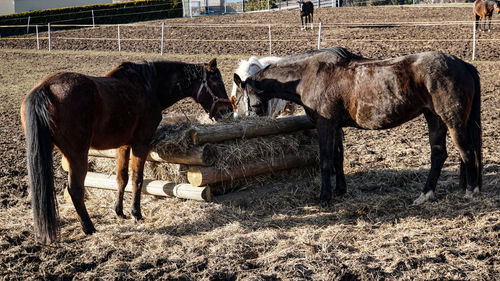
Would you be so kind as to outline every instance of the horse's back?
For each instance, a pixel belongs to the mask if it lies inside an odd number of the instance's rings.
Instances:
[[[436,111],[442,115],[458,114],[450,111],[462,110],[469,113],[468,105],[474,94],[474,78],[465,62],[454,56],[439,52],[427,52],[382,60],[376,60],[358,59],[345,66],[348,71],[352,71],[352,89],[345,89],[350,93],[348,104],[355,105],[349,108],[350,115],[357,125],[362,128],[373,129],[384,129],[398,126],[416,117],[426,110]]]

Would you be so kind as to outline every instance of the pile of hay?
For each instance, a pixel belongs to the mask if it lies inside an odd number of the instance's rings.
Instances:
[[[238,167],[247,162],[253,162],[261,160],[270,161],[289,155],[299,155],[319,161],[317,139],[315,130],[301,130],[291,133],[265,136],[253,138],[239,138],[210,144],[214,149],[216,159],[213,167],[220,171],[227,171],[234,167]],[[244,119],[232,120],[215,123],[205,120],[187,120],[174,123],[165,122],[160,125],[152,141],[153,149],[160,157],[165,158],[172,154],[185,152],[196,146],[192,141],[191,134],[194,129],[213,126],[222,126],[234,123],[241,123],[251,125],[268,123],[275,124],[277,120],[269,118],[248,117]],[[297,177],[314,175],[317,166],[310,168],[291,169],[294,171],[282,171],[250,178],[235,180],[218,185],[216,193],[222,193],[236,189],[242,189],[256,185],[260,185],[290,177],[292,175]],[[147,161],[145,168],[145,178],[164,180],[181,183],[187,182],[187,165]],[[115,160],[96,157],[89,157],[89,170],[106,174],[115,173]]]

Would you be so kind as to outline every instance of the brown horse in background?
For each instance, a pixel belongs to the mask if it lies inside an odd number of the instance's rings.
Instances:
[[[487,31],[490,31],[492,14],[493,14],[493,10],[500,14],[500,1],[496,0],[475,0],[474,5],[473,12],[474,12],[476,28],[483,31],[486,30],[486,24],[488,23]],[[483,29],[481,29],[481,21],[483,21]]]
[[[125,217],[123,210],[123,199],[124,189],[128,181],[129,156],[132,150],[131,163],[132,170],[133,198],[131,213],[137,220],[141,220],[140,198],[143,181],[143,171],[146,158],[151,148],[150,142],[162,116],[162,110],[187,97],[192,97],[213,117],[218,118],[227,112],[232,111],[216,60],[214,59],[208,64],[198,65],[166,61],[150,61],[140,64],[126,62],[114,69],[104,77],[94,77],[76,73],[56,73],[46,78],[28,94],[21,106],[21,117],[26,136],[28,172],[34,220],[35,238],[39,243],[48,244],[57,240],[59,229],[53,175],[52,154],[53,146],[57,147],[69,162],[68,189],[85,234],[90,234],[96,231],[84,203],[84,180],[87,172],[88,148],[101,149],[117,148],[117,175],[118,189],[115,207],[116,214],[121,217]]]
[[[431,151],[431,168],[421,195],[413,203],[420,204],[434,197],[435,188],[443,165],[447,157],[446,144],[446,133],[449,132],[460,153],[460,187],[466,188],[466,197],[479,192],[482,184],[482,172],[480,100],[480,80],[477,70],[471,65],[451,55],[438,52],[429,52],[382,60],[367,59],[354,54],[343,48],[338,47],[307,52],[286,57],[271,65],[243,81],[235,73],[234,80],[241,94],[245,95],[250,108],[260,116],[266,112],[267,101],[273,97],[292,101],[304,107],[308,116],[315,122],[318,134],[322,183],[320,199],[322,203],[330,200],[332,195],[330,178],[333,165],[336,173],[336,182],[335,193],[340,195],[346,192],[346,184],[343,169],[342,127],[352,127],[375,130],[396,127],[422,114],[427,121]]]

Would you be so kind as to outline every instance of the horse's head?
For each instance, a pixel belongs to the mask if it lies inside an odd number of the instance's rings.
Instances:
[[[236,112],[243,112],[247,115],[254,114],[261,116],[265,115],[267,111],[268,99],[263,95],[264,91],[257,88],[256,82],[254,78],[250,77],[243,81],[241,79],[239,75],[235,73],[234,76],[234,82],[237,86],[237,95],[238,99],[233,100],[234,105],[236,108]]]
[[[216,59],[212,59],[209,63],[203,66],[203,75],[201,83],[196,95],[196,101],[201,104],[205,111],[209,114],[210,118],[221,119],[225,115],[232,112],[231,102],[228,98],[221,74],[217,66]]]

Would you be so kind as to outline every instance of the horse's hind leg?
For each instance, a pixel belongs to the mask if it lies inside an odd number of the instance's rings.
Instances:
[[[141,194],[143,183],[143,174],[145,162],[149,152],[149,145],[137,145],[132,147],[132,172],[133,170],[132,179],[132,194],[133,198],[131,211],[136,220],[142,220],[142,215],[140,206],[140,202]]]
[[[117,176],[116,181],[117,179],[118,190],[116,196],[116,200],[114,208],[116,213],[118,217],[126,218],[123,212],[123,200],[125,188],[128,182],[128,172],[130,153],[130,146],[123,146],[117,149],[116,157],[117,167]]]
[[[479,193],[479,181],[478,168],[476,164],[476,156],[472,142],[471,136],[469,132],[464,126],[454,128],[449,128],[451,136],[455,144],[458,148],[461,158],[463,162],[463,169],[461,163],[461,173],[460,177],[464,177],[463,176],[462,172],[465,171],[466,187],[466,196],[471,198],[474,194]]]
[[[440,175],[443,165],[447,157],[446,142],[446,136],[447,128],[445,124],[439,116],[427,110],[424,115],[428,124],[429,137],[429,141],[431,148],[431,168],[424,188],[419,198],[414,201],[415,205],[421,204],[433,198],[438,179]]]
[[[69,162],[69,171],[68,176],[69,184],[68,191],[70,195],[78,216],[80,222],[82,226],[84,233],[88,234],[92,234],[96,231],[92,222],[88,214],[84,201],[84,181],[86,176],[88,164],[88,156],[87,151],[80,153],[73,153],[70,155],[65,155]]]

